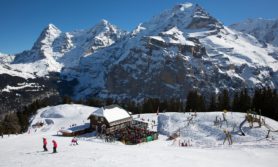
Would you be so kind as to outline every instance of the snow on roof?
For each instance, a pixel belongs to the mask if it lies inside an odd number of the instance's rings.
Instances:
[[[127,111],[116,105],[112,105],[110,106],[102,107],[95,111],[89,116],[93,116],[92,115],[94,116],[105,117],[106,119],[109,123],[119,120],[127,118],[129,118],[131,117]]]
[[[59,132],[64,133],[72,133],[73,131],[72,130],[64,129],[60,129]]]

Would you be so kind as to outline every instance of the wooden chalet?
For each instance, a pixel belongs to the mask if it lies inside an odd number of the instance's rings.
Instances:
[[[102,107],[92,113],[88,118],[89,120],[90,118],[90,127],[93,129],[97,130],[97,132],[104,134],[109,134],[117,130],[119,130],[131,125],[132,121],[132,118],[130,114],[125,110],[119,106],[117,105],[109,105],[111,106]]]

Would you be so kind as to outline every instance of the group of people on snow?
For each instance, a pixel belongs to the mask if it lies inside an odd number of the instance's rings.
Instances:
[[[57,149],[58,145],[56,141],[54,140],[52,140],[53,146],[53,153],[57,153]],[[44,136],[43,141],[43,147],[44,151],[48,151],[47,146],[47,140]],[[78,145],[77,139],[75,136],[71,141],[71,145]]]
[[[57,146],[58,146],[56,141],[54,140],[52,140],[53,146],[53,153],[57,153]],[[47,146],[47,139],[45,138],[43,138],[43,147],[44,151],[48,151]]]
[[[179,141],[179,146],[184,147],[188,147],[193,145],[191,144],[192,140],[191,141],[190,143],[190,140],[186,141],[185,139],[184,141],[180,142],[182,141]]]

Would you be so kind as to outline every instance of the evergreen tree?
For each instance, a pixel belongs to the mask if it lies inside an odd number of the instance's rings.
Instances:
[[[197,112],[206,111],[205,101],[203,96],[198,94],[197,99],[198,99],[197,102],[197,111],[196,109]]]
[[[219,111],[228,110],[230,110],[230,101],[228,91],[227,89],[224,89],[220,95],[218,97],[218,103],[219,101],[218,106],[219,104],[218,109]]]
[[[11,113],[11,114],[6,115],[3,122],[4,132],[6,134],[12,134],[19,133],[21,131],[21,127],[20,127],[18,119],[16,114],[15,113]]]
[[[205,111],[205,104],[203,96],[199,95],[199,94],[195,89],[194,91],[190,91],[187,96],[186,107],[186,112],[190,112],[191,111],[195,112],[195,111],[199,112],[201,111]]]
[[[239,111],[242,112],[247,112],[251,107],[251,98],[248,94],[248,93],[247,89],[245,89],[240,92],[239,101],[239,107],[240,105]]]
[[[105,104],[106,106],[114,104],[113,103],[113,99],[111,98],[107,98]]]
[[[255,90],[254,97],[252,102],[252,106],[255,110],[256,112],[268,117],[272,118],[277,120],[278,116],[277,118],[277,95],[276,90],[272,90],[271,88],[267,87],[268,88],[257,89]]]
[[[211,93],[210,100],[208,110],[209,111],[216,111],[217,110],[216,97],[215,93],[213,93],[212,95]]]
[[[151,101],[151,99],[145,99],[143,105],[143,113],[153,113],[155,110],[153,105]]]
[[[70,96],[64,96],[63,99],[63,104],[71,104],[72,102],[72,100]]]
[[[86,102],[86,105],[90,106],[99,107],[103,107],[104,105],[103,101],[99,99],[95,98],[90,98],[92,99],[88,99]]]
[[[22,112],[21,111],[17,112],[18,122],[21,128],[20,132],[23,132],[27,131],[29,124],[29,117],[30,117],[27,111],[26,110]]]
[[[239,93],[237,92],[235,92],[232,104],[232,110],[235,111],[240,111],[240,104]]]
[[[0,134],[1,136],[4,132],[3,122],[0,120]]]
[[[197,92],[195,91],[190,91],[187,96],[186,107],[186,112],[192,112],[192,111],[196,110],[196,100]]]
[[[167,100],[163,100],[160,104],[159,108],[161,112],[162,111],[168,111],[168,104]]]

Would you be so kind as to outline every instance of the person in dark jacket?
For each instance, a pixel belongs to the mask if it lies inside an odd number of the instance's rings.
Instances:
[[[57,153],[57,142],[54,140],[52,140],[53,146],[53,153]]]
[[[47,142],[46,138],[43,138],[43,147],[44,151],[48,151],[47,146]]]

